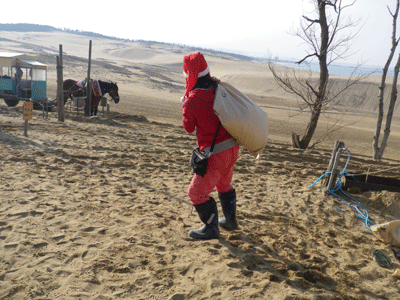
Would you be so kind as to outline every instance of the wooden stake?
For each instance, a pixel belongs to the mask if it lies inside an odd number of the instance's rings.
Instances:
[[[24,136],[27,137],[28,135],[28,120],[25,120],[24,123]]]
[[[58,120],[59,121],[63,122],[65,121],[64,108],[64,102],[63,81],[63,67],[62,50],[62,46],[60,43],[59,48],[59,57],[57,57],[57,82],[58,90],[57,88],[58,93],[57,100]]]
[[[91,106],[91,93],[92,83],[90,78],[91,66],[91,60],[92,44],[92,40],[90,40],[89,43],[89,53],[88,64],[87,83],[87,94],[85,106],[85,116],[90,116]]]
[[[367,183],[370,169],[370,168],[369,166],[366,174],[365,183]]]
[[[299,135],[293,132],[292,133],[292,147],[296,148],[301,149],[299,141]]]
[[[345,144],[344,143],[340,141],[336,141],[334,146],[329,164],[326,172],[332,172],[333,167],[336,159],[336,155],[339,149],[345,146]],[[325,177],[322,181],[322,183],[323,185],[327,186],[330,180],[330,178],[333,174],[332,173],[329,177]],[[337,175],[338,174],[334,175],[336,177]]]
[[[28,120],[32,120],[33,118],[33,102],[25,102],[23,108],[23,118],[25,122],[24,123],[24,136],[28,137]]]
[[[331,172],[331,175],[330,175],[328,184],[327,189],[330,190],[333,188],[336,181],[337,176],[339,173],[339,171],[337,169],[338,162],[339,162],[342,150],[340,147],[336,153],[334,161]]]

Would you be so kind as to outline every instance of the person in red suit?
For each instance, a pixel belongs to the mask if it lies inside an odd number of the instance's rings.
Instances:
[[[236,194],[234,189],[231,184],[233,173],[234,165],[238,158],[239,146],[229,133],[221,125],[216,140],[215,150],[208,160],[208,165],[207,172],[204,177],[194,174],[188,189],[188,195],[192,204],[195,208],[204,226],[199,229],[189,231],[189,237],[196,239],[210,239],[219,237],[219,225],[227,229],[238,229],[238,224],[236,218]],[[180,100],[183,102],[182,123],[184,129],[189,133],[196,131],[197,142],[200,149],[202,151],[211,146],[217,130],[220,120],[213,110],[215,91],[218,85],[219,80],[210,76],[210,71],[204,56],[199,52],[184,56],[183,63],[183,70],[186,82],[186,91],[184,97]],[[218,213],[216,201],[209,194],[215,189],[217,190],[222,209],[224,216],[218,220]],[[222,142],[228,143],[233,140],[228,149],[218,149]]]

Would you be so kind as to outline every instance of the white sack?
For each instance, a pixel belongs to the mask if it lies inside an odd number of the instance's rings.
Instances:
[[[250,153],[257,155],[261,153],[267,144],[268,128],[268,118],[267,113],[258,106],[255,103],[242,93],[227,83],[219,82],[215,97],[213,109],[224,127],[237,141],[241,145],[245,147]]]
[[[370,226],[371,229],[373,233],[377,238],[385,243],[395,247],[400,247],[400,220],[395,220],[397,221],[393,221],[381,224],[374,225]]]

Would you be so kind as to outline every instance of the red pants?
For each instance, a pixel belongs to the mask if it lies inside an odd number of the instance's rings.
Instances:
[[[207,174],[203,177],[199,176],[195,174],[188,188],[188,194],[192,204],[197,205],[205,202],[209,200],[209,194],[215,189],[220,193],[225,193],[231,191],[233,188],[231,183],[234,165],[238,158],[239,148],[239,144],[229,149],[211,156],[208,161]]]

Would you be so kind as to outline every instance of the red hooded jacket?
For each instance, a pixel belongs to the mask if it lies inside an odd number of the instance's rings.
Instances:
[[[187,99],[183,103],[183,115],[182,124],[185,130],[189,133],[196,131],[197,140],[200,151],[207,147],[211,146],[213,140],[218,126],[219,121],[218,116],[213,112],[214,96],[214,88],[206,90],[202,89],[196,89],[192,91]],[[227,132],[223,126],[221,126],[217,137],[216,144],[222,142],[231,138],[231,135]]]

